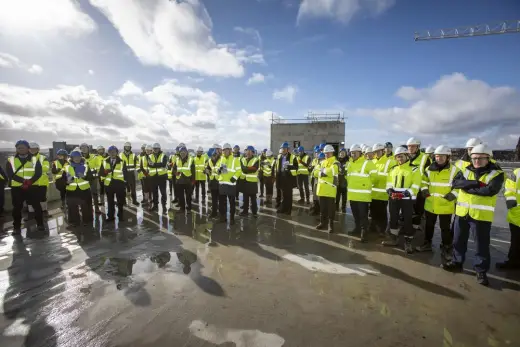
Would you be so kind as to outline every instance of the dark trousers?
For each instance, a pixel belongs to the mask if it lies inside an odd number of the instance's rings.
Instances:
[[[416,199],[414,206],[414,210],[413,219],[412,223],[414,228],[419,228],[421,224],[422,217],[425,211],[424,209],[425,199],[423,195],[419,194]]]
[[[174,184],[175,186],[173,179],[168,179],[169,191],[171,198],[172,196],[172,201],[174,197]]]
[[[218,188],[216,189],[212,189],[211,192],[212,205],[211,210],[211,215],[212,217],[216,217],[218,215],[219,207],[219,192]]]
[[[221,194],[220,196],[219,194],[219,210],[221,218],[226,218],[227,210],[227,204],[229,200],[230,212],[229,210],[230,215],[230,219],[233,220],[236,212],[236,208],[235,203],[236,199],[235,196],[231,195],[225,195]]]
[[[34,212],[34,216],[38,226],[43,226],[43,218],[41,206],[40,201],[40,196],[36,187],[31,187],[25,191],[20,187],[13,187],[11,190],[12,206],[13,228],[20,228],[21,226],[23,204],[25,202],[29,205],[33,206]]]
[[[101,204],[102,206],[104,203],[104,197],[106,193],[106,189],[103,181],[99,178],[98,182],[99,186],[99,196]],[[96,203],[97,202],[97,198],[94,202]],[[94,191],[93,194],[95,194]]]
[[[123,217],[123,208],[125,201],[126,192],[124,183],[120,183],[118,184],[112,180],[111,184],[105,188],[107,199],[107,216],[109,219],[113,219],[115,215],[115,206],[117,200],[118,214],[118,218],[121,220]]]
[[[193,188],[191,184],[177,184],[177,192],[180,194],[177,196],[179,203],[179,205],[181,209],[186,209],[191,210],[192,206],[192,200]]]
[[[69,193],[67,197],[68,223],[77,225],[80,224],[82,219],[83,224],[91,223],[93,221],[92,204],[92,193],[90,189],[82,191],[83,190],[77,190]],[[81,218],[80,217],[80,207],[81,209]]]
[[[368,231],[368,214],[369,202],[350,201],[350,204],[355,223],[355,229],[361,231]],[[323,207],[320,200],[320,208],[323,209]]]
[[[64,204],[66,199],[66,192],[67,194],[66,188],[66,184],[64,179],[57,179],[55,182],[55,186],[58,191],[59,191],[62,204]]]
[[[206,181],[204,180],[197,180],[195,186],[196,200],[199,200],[199,189],[202,196],[202,199],[205,200],[206,198]]]
[[[380,200],[373,199],[370,204],[371,218],[372,216],[371,225],[371,229],[378,233],[383,234],[387,227],[388,216],[387,213],[388,201]]]
[[[4,211],[5,201],[5,182],[4,180],[0,180],[0,215],[2,215]]]
[[[309,183],[309,176],[307,175],[298,175],[297,178],[297,182],[300,195],[300,199],[302,200],[306,199],[308,201],[310,200]]]
[[[474,269],[477,273],[482,272],[488,272],[490,265],[490,240],[491,222],[482,221],[478,221],[468,216],[463,217],[455,216],[454,225],[453,259],[454,262],[464,264],[470,232],[471,230],[475,236],[476,252],[474,262]]]
[[[249,204],[251,204],[251,210],[254,215],[256,215],[258,211],[258,206],[256,196],[256,194],[253,194],[243,193],[243,211],[244,213],[248,213],[249,208]]]
[[[340,200],[341,202],[341,210],[344,211],[345,211],[347,202],[347,190],[346,186],[344,187],[339,187],[337,190],[336,198],[335,203],[336,206],[339,210],[340,204]]]
[[[133,202],[137,202],[136,191],[136,180],[135,171],[130,171],[127,176],[128,176],[126,179],[126,191],[131,193],[132,200]]]
[[[277,193],[276,196],[276,201],[277,203],[281,203],[282,199],[282,190],[280,189],[279,188],[277,184],[276,193]]]
[[[154,206],[158,206],[159,204],[159,191],[161,195],[161,203],[164,207],[166,204],[167,199],[166,190],[167,180],[167,176],[163,175],[160,176],[158,175],[152,177],[153,186],[152,190],[153,198],[153,202]],[[178,186],[177,184],[176,187]]]
[[[321,197],[320,195],[319,200],[321,209],[320,210],[320,223],[325,225],[328,223],[333,221],[335,217],[335,199],[332,197]]]
[[[451,223],[452,215],[450,214],[439,215],[426,211],[425,212],[426,219],[425,226],[425,237],[424,241],[431,243],[434,235],[434,230],[437,219],[439,219],[439,222],[441,231],[442,245],[445,246],[451,246],[453,242],[453,235],[451,229]]]
[[[264,182],[265,188],[266,196],[271,196],[272,198],[273,192],[273,182],[272,178],[264,178]],[[263,193],[264,192],[260,193],[263,194]]]
[[[412,200],[402,199],[404,200],[390,200],[389,203],[390,222],[389,220],[390,229],[397,230],[399,229],[399,220],[402,215],[403,221],[403,228],[402,228],[404,236],[412,238],[415,234],[415,230],[413,227],[414,205],[414,201]]]
[[[263,175],[260,175],[259,178],[260,191],[260,195],[263,196],[264,194],[264,187],[265,183]]]
[[[511,242],[508,254],[508,258],[510,262],[515,263],[519,263],[520,265],[520,226],[515,225],[510,223],[509,225],[511,234]]]
[[[279,207],[280,212],[288,213],[292,213],[293,197],[293,188],[286,187],[282,187],[282,199],[280,209]]]

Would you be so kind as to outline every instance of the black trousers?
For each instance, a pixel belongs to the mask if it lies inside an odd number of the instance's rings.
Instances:
[[[159,204],[159,191],[161,195],[161,203],[164,207],[166,205],[167,197],[166,189],[167,181],[167,176],[165,175],[157,175],[152,177],[153,186],[152,190],[153,198],[153,204],[156,206],[160,205]],[[176,187],[178,186],[177,184]]]
[[[211,211],[211,215],[212,217],[216,217],[218,215],[219,207],[219,192],[218,188],[216,189],[211,190],[211,196],[212,202]]]
[[[261,175],[259,175],[260,194],[262,197],[264,194],[264,186],[265,184],[263,174]]]
[[[4,210],[5,202],[5,182],[4,180],[0,180],[0,215],[3,214]]]
[[[172,201],[174,198],[174,187],[175,185],[173,177],[172,179],[168,179],[169,190],[170,196],[172,197]]]
[[[192,206],[192,200],[193,188],[191,184],[177,184],[177,191],[179,195],[177,196],[179,203],[181,209],[186,209],[191,210]]]
[[[256,215],[258,211],[258,206],[257,201],[256,194],[253,194],[243,193],[243,211],[244,213],[248,213],[249,209],[249,205],[251,205],[251,212]]]
[[[308,202],[310,200],[309,183],[309,175],[298,175],[297,178],[297,182],[300,195],[300,199],[304,200],[305,198]]]
[[[355,223],[355,229],[361,231],[368,231],[368,216],[369,202],[351,201],[350,200],[350,204]],[[323,209],[323,206],[321,206],[321,200],[320,202],[320,209]]]
[[[425,199],[423,195],[419,194],[416,199],[414,206],[413,223],[414,228],[419,228],[421,224],[422,217],[424,213],[424,209]]]
[[[292,212],[293,198],[293,188],[283,187],[282,188],[282,199],[280,209],[279,207],[280,212],[290,213]]]
[[[335,203],[337,208],[339,208],[340,204],[340,200],[341,202],[341,207],[343,212],[346,208],[347,200],[347,190],[346,186],[344,187],[339,187],[337,190],[336,199]]]
[[[387,222],[388,218],[387,211],[388,201],[380,200],[373,199],[370,204],[371,216],[372,217],[371,224],[371,228],[376,232],[381,234],[385,233],[387,226]]]
[[[508,254],[508,258],[510,262],[520,264],[520,226],[515,225],[510,223],[509,225],[511,234],[511,242]]]
[[[266,196],[271,196],[272,198],[273,192],[273,180],[270,176],[269,178],[264,178],[264,182],[265,188]],[[263,194],[263,192],[260,193]],[[261,186],[262,188],[262,185]]]
[[[20,187],[13,187],[11,190],[12,205],[13,209],[12,211],[13,223],[13,228],[20,228],[22,219],[22,212],[24,201],[29,205],[33,206],[34,212],[34,216],[38,226],[43,226],[43,218],[38,189],[34,189],[37,187],[31,187],[25,191]]]
[[[279,188],[277,184],[276,191],[276,201],[277,203],[281,203],[282,199],[282,190],[280,189]]]
[[[126,191],[131,193],[132,201],[135,202],[137,201],[136,192],[136,180],[135,171],[129,171],[126,180]]]
[[[227,204],[229,200],[230,212],[229,210],[230,215],[230,219],[233,220],[236,212],[236,207],[235,203],[236,199],[235,196],[231,195],[221,195],[223,194],[219,195],[219,210],[221,218],[226,218],[227,210]]]
[[[431,213],[432,212],[425,211],[426,220],[425,225],[425,237],[424,241],[431,243],[434,235],[434,228],[438,217],[440,226],[442,243],[445,246],[451,246],[453,242],[453,236],[451,228],[451,222],[452,216],[451,214],[445,215],[439,215]]]
[[[399,221],[401,214],[403,218],[403,233],[405,237],[412,237],[416,234],[412,222],[414,214],[414,200],[401,200],[389,200],[390,225],[390,229],[399,230]]]
[[[118,213],[118,217],[121,221],[123,217],[123,209],[126,195],[125,186],[123,183],[118,184],[112,181],[111,184],[105,187],[107,198],[107,203],[108,207],[107,212],[107,217],[110,219],[114,218],[115,214],[115,206],[117,200]]]
[[[92,193],[90,189],[82,191],[77,189],[76,191],[68,192],[67,201],[68,219],[68,223],[77,225],[83,222],[83,224],[90,223],[93,221],[92,204]],[[80,215],[80,208],[81,210],[81,218]]]
[[[332,197],[321,197],[320,195],[319,199],[320,207],[321,207],[320,212],[320,223],[322,224],[326,224],[333,221],[335,217],[335,199]]]
[[[197,180],[195,185],[195,189],[196,199],[199,200],[199,189],[202,196],[202,199],[205,200],[206,196],[206,181],[204,180]]]
[[[67,194],[66,188],[66,184],[64,179],[57,179],[55,182],[55,186],[57,190],[58,190],[60,194],[60,198],[63,204],[64,202],[65,204],[66,196],[66,192]]]
[[[104,196],[106,193],[106,189],[104,183],[105,182],[101,180],[101,178],[98,179],[99,188],[99,192],[101,205],[103,205],[104,200]],[[97,200],[97,198],[95,202],[96,204]]]

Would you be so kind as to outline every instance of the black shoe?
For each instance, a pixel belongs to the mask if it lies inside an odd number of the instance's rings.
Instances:
[[[132,203],[134,206],[138,206],[141,204],[137,201],[133,201]]]
[[[38,227],[37,225],[37,230],[40,231],[45,231],[45,226],[43,225],[39,225]]]
[[[115,218],[113,217],[107,217],[105,220],[106,223],[109,223],[115,221]]]
[[[191,215],[192,211],[191,213],[191,209],[187,209],[186,212],[187,215]]]
[[[21,235],[21,227],[14,227],[12,233],[13,236]]]
[[[258,197],[263,198],[265,196],[262,194]]]
[[[477,282],[477,283],[483,285],[483,286],[487,286],[489,285],[489,281],[486,273],[484,272],[479,272],[476,274]]]
[[[325,230],[327,227],[325,224],[321,223],[317,225],[316,228],[318,230]]]
[[[276,202],[275,207],[276,208],[278,209],[281,205],[281,202]]]
[[[243,217],[247,217],[248,215],[248,213],[246,212],[243,212],[239,213],[239,216]]]
[[[301,199],[297,201],[297,202],[301,204],[305,203],[305,201],[302,197]]]
[[[463,270],[463,266],[461,263],[453,262],[455,261],[450,261],[445,264],[441,264],[441,268],[447,271],[454,272],[462,272]]]
[[[510,260],[506,260],[508,261],[500,262],[496,263],[496,268],[502,270],[520,270],[520,261],[515,262]]]

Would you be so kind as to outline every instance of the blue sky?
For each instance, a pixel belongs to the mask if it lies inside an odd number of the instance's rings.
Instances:
[[[20,137],[35,140],[47,145],[58,139],[76,142],[87,140],[96,144],[121,144],[127,140],[138,143],[157,141],[170,148],[180,141],[207,147],[217,141],[265,147],[269,141],[269,119],[271,112],[286,119],[301,118],[310,110],[343,111],[347,117],[347,143],[403,142],[412,135],[421,138],[424,144],[460,146],[468,137],[479,136],[496,148],[513,148],[520,134],[520,107],[518,57],[520,53],[520,33],[476,38],[413,42],[414,31],[520,19],[520,1],[478,1],[335,0],[190,0],[169,2],[165,0],[136,1],[92,0],[87,1],[57,0],[50,6],[34,0],[21,0],[0,5],[0,83],[0,146],[5,147]],[[265,76],[257,83],[246,83],[254,74]]]

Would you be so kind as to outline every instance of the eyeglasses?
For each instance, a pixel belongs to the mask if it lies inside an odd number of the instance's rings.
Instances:
[[[489,160],[489,157],[472,157],[471,160],[474,161],[480,161]]]

